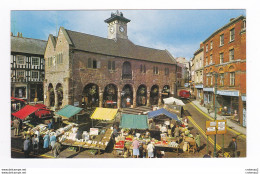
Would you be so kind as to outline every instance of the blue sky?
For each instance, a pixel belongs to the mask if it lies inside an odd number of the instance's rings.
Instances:
[[[240,15],[246,15],[246,10],[119,10],[122,11],[125,17],[132,21],[128,24],[128,38],[137,45],[161,49],[167,49],[175,57],[185,57],[189,59],[193,57],[193,53],[199,48],[199,44],[203,41],[219,28],[229,22],[230,18],[234,18]],[[11,11],[11,31],[15,33],[22,32],[24,37],[34,38],[38,39],[47,40],[49,34],[53,34],[56,35],[56,28],[62,26],[67,29],[107,38],[107,24],[103,21],[108,18],[114,10],[91,10],[87,11]]]

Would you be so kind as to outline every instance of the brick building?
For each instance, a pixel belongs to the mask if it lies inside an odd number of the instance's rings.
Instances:
[[[194,95],[196,98],[196,99],[200,101],[202,98],[203,100],[203,67],[204,69],[203,63],[204,55],[203,48],[203,44],[201,44],[199,49],[194,53],[193,61],[194,71]]]
[[[44,101],[46,105],[57,108],[68,104],[81,106],[118,107],[123,107],[161,104],[162,98],[167,97],[173,94],[175,89],[176,71],[176,64],[175,60],[167,50],[160,50],[136,45],[129,40],[127,34],[127,23],[131,21],[124,17],[122,13],[117,12],[112,14],[105,22],[108,23],[108,38],[104,38],[74,31],[67,30],[61,27],[57,38],[50,34],[45,53],[45,58],[46,64],[45,69],[44,94],[45,98]]]
[[[11,36],[11,92],[11,96],[18,98],[24,99],[28,102],[33,102],[36,97],[38,101],[43,101],[43,91],[44,69],[44,53],[46,45],[46,41],[29,38],[24,38],[20,33],[16,36]]]
[[[246,116],[245,112],[246,108],[246,18],[243,16],[239,16],[239,17],[231,19],[229,23],[225,25],[216,31],[209,37],[203,42],[204,50],[204,89],[204,102],[209,103],[213,105],[215,103],[214,99],[215,77],[214,73],[218,75],[217,82],[217,97],[216,104],[219,109],[218,111],[226,107],[228,114],[233,115],[238,122],[244,126],[246,125]]]

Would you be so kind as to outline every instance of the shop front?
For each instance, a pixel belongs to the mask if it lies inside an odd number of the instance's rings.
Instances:
[[[219,107],[219,112],[221,112],[221,115],[232,116],[234,120],[239,121],[239,111],[240,113],[239,104],[239,91],[234,91],[222,90],[218,90],[217,93],[216,102],[218,109]]]
[[[195,85],[195,90],[196,100],[200,100],[199,101],[203,98],[203,84],[199,84]]]
[[[213,102],[214,92],[214,88],[203,88],[204,98],[204,105],[208,105],[213,106]]]

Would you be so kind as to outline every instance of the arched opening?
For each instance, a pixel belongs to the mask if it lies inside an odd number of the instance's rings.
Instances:
[[[166,98],[170,97],[170,86],[169,85],[165,85],[162,90],[162,104],[163,102],[164,104],[163,99]]]
[[[62,106],[63,96],[63,88],[61,84],[59,82],[56,86],[57,95],[58,99],[58,107]]]
[[[124,86],[122,91],[121,94],[121,106],[122,108],[131,107],[131,106],[133,103],[133,90],[131,85],[128,84]]]
[[[91,83],[89,84],[88,84],[84,87],[82,95],[82,103],[83,107],[98,107],[99,105],[99,89],[97,85],[95,84]]]
[[[141,85],[138,87],[137,94],[137,106],[145,106],[147,101],[147,89],[145,85]]]
[[[157,85],[153,85],[151,89],[150,97],[150,101],[151,105],[157,105],[158,104],[159,94],[159,86]]]
[[[55,103],[55,97],[53,85],[50,83],[48,87],[49,97],[49,101],[50,107],[54,107]]]
[[[131,63],[127,61],[123,63],[122,74],[122,79],[132,79],[132,74]]]
[[[117,108],[117,89],[116,85],[112,84],[110,84],[106,86],[104,92],[103,100],[104,104],[104,107],[109,108]]]

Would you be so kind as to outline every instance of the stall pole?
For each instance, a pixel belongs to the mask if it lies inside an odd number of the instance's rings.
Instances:
[[[224,133],[222,136],[222,154],[224,158]]]
[[[216,123],[217,115],[217,107],[216,103],[217,89],[217,82],[218,74],[217,73],[213,74],[215,75],[215,91],[214,95],[215,93],[214,98],[215,98],[214,107],[215,112],[214,115],[214,120]],[[218,156],[217,155],[216,148],[216,140],[217,142],[216,133],[214,136],[214,157]]]
[[[209,153],[208,142],[209,142],[208,135],[207,136],[207,155]]]

